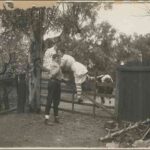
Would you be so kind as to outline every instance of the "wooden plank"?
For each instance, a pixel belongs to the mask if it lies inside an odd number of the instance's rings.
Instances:
[[[79,104],[78,102],[74,102],[74,104],[83,105],[90,106],[94,106],[94,103],[95,103],[95,107],[100,108],[102,105],[99,103],[95,101],[95,102],[94,101],[94,99],[86,95],[82,95],[85,97],[90,101],[92,102],[92,104],[88,103],[84,103],[84,102]],[[68,100],[62,99],[60,100],[67,103],[71,103],[73,102]],[[46,99],[47,97],[47,95],[45,94],[41,94],[41,98],[42,98]],[[111,107],[103,106],[106,108],[113,108],[115,107]]]
[[[105,97],[111,98],[115,98],[115,95],[113,94],[109,94],[97,93],[96,96]],[[73,93],[74,91],[70,89],[61,89],[62,93],[63,92]],[[92,96],[95,94],[92,92],[83,92],[83,95],[87,95]],[[45,90],[43,89],[47,90],[47,87],[41,87],[42,90]]]
[[[96,93],[97,95],[96,88],[96,76],[95,78],[94,85],[95,89],[94,87],[93,101],[94,106],[93,107],[93,115],[95,119],[96,113],[96,106],[95,108],[96,100]]]
[[[73,93],[75,91],[71,89],[69,89],[61,88],[61,91],[64,92]],[[41,90],[47,90],[47,86],[41,86]]]
[[[111,94],[99,93],[97,91],[96,96],[107,97],[112,98],[116,96],[113,94]],[[88,92],[90,91],[83,92],[85,91],[81,92],[84,94],[82,95],[88,95],[93,96],[94,95],[94,91],[92,91]]]
[[[108,113],[108,114],[113,115],[109,110],[106,110],[109,108],[103,105],[98,103],[92,99],[93,98],[88,97],[90,101],[91,100],[94,104],[95,102],[96,107],[101,108]],[[86,97],[87,97],[87,96],[86,95]]]
[[[97,96],[106,97],[115,97],[115,95],[114,94],[110,94],[100,93],[97,92],[97,94],[96,92]],[[63,87],[64,86],[61,87],[63,92],[74,92],[74,89],[71,89],[69,88],[73,86],[68,87],[69,85],[66,87],[65,86]],[[99,87],[100,86],[113,86],[113,84],[105,83],[97,83]],[[94,93],[94,89],[93,91],[83,91],[83,93],[86,93],[88,95],[94,95],[95,91]],[[42,85],[41,83],[41,88],[43,89],[47,89],[47,84],[43,83]],[[48,80],[46,79],[41,79],[43,80],[48,82]]]
[[[41,81],[47,81],[47,83],[49,79],[45,78],[41,78]]]
[[[113,83],[103,83],[97,82],[96,85],[99,86],[103,86],[106,87],[104,86],[114,87],[115,84]],[[42,81],[46,82],[44,81],[48,82],[49,79],[43,78],[40,80]],[[67,85],[67,84],[66,83],[66,85]]]
[[[86,106],[93,106],[95,104],[86,103],[82,103],[74,102],[74,104],[76,104]],[[71,103],[73,102],[68,100],[62,99],[60,100],[63,102],[67,103]],[[45,95],[41,95],[41,98],[46,99],[47,97]],[[99,108],[96,104],[95,106],[98,108]]]
[[[147,120],[146,120],[142,122],[136,122],[135,124],[131,125],[129,125],[129,126],[118,131],[114,132],[110,134],[108,134],[104,137],[99,138],[100,141],[104,141],[110,139],[111,139],[116,136],[122,134],[123,134],[123,133],[136,128],[140,125],[142,125],[146,123],[149,123],[150,121],[148,118]]]
[[[74,102],[75,98],[75,94],[73,92],[72,97],[72,112],[74,112],[74,108],[75,100]]]
[[[82,94],[85,95],[92,95],[93,96],[94,95],[94,91],[83,91]]]
[[[111,98],[115,98],[115,95],[113,94],[106,94],[100,93],[96,93],[96,96],[105,97]],[[74,91],[70,89],[61,89],[62,92],[69,93],[73,94]],[[86,95],[89,96],[87,95],[92,96],[94,95],[94,92],[84,92],[82,93],[85,97]],[[43,88],[45,87],[41,87],[41,90],[47,90],[47,87]],[[76,93],[76,92],[75,91],[75,93]]]
[[[114,87],[116,85],[112,83],[101,83],[97,82],[96,85],[96,86],[109,87]]]
[[[61,88],[64,89],[75,90],[75,87],[66,85],[61,85]],[[41,81],[41,88],[47,88],[48,84],[49,83],[42,83]]]
[[[68,112],[73,113],[85,115],[92,116],[94,115],[90,113],[77,111],[75,110],[72,112],[72,110],[68,109],[60,108],[59,106],[59,110],[62,111]],[[104,116],[100,115],[95,116],[97,117],[104,118],[112,118],[112,116],[106,116],[102,115]],[[41,104],[41,106],[45,107],[45,104]],[[53,107],[52,106],[52,108],[53,108]]]
[[[99,108],[101,108],[105,111],[110,115],[114,115],[108,110],[106,109],[108,108],[96,102],[96,96],[110,97],[114,97],[114,95],[110,94],[104,94],[98,93],[97,94],[96,89],[93,91],[84,91],[83,94],[85,97],[89,99],[92,103],[93,104],[86,103],[82,103],[78,104],[80,103],[74,101],[74,94],[72,94],[76,92],[75,91],[71,89],[67,86],[65,87],[66,86],[62,86],[62,92],[64,92],[71,93],[72,95],[72,101],[64,100],[66,99],[61,99],[62,102],[71,103],[72,105],[72,112],[76,112],[74,110],[74,104],[76,104],[86,106],[93,106],[93,114],[95,118],[96,112],[95,114],[96,108],[96,107]],[[41,93],[41,98],[46,98],[46,96],[42,94]],[[92,99],[89,95],[92,95],[93,97]],[[44,81],[47,81],[45,78]],[[42,84],[43,85],[46,83]]]
[[[105,97],[114,98],[116,96],[113,94],[107,94],[97,93],[97,96]]]
[[[74,84],[70,84],[70,82],[62,82],[64,81],[60,82],[66,86],[69,86],[74,87]],[[43,83],[48,83],[49,79],[43,79],[42,77],[41,81],[41,85],[42,83],[45,84]]]
[[[1,111],[0,114],[1,115],[9,113],[13,111],[16,111],[17,109],[17,107],[12,107],[14,108],[11,108],[7,110]]]

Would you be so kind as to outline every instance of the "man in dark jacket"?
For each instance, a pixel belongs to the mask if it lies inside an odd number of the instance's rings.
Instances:
[[[59,63],[59,58],[57,54],[54,54],[52,58],[52,63],[50,65],[49,81],[48,86],[48,94],[46,106],[45,111],[45,123],[46,125],[50,125],[49,121],[48,123],[50,111],[52,103],[53,103],[54,115],[54,121],[57,123],[59,123],[58,114],[58,106],[60,101],[61,91],[61,81],[62,75]]]

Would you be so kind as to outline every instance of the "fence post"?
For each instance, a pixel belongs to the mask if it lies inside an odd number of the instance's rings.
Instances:
[[[116,74],[116,85],[115,89],[116,87],[115,96],[115,110],[114,114],[116,119],[118,120],[118,111],[119,97],[119,92],[118,94],[119,90],[119,83],[120,83],[119,79],[120,81],[119,76],[119,71],[117,71]]]
[[[5,108],[5,110],[8,110],[10,108],[9,104],[8,93],[6,85],[4,85],[3,90],[4,94],[3,92],[3,100]]]
[[[72,97],[72,113],[74,113],[74,102],[75,96],[75,92],[73,90]]]
[[[97,94],[96,85],[96,80],[97,74],[95,74],[94,85],[94,95],[93,100],[94,98],[93,111],[93,115],[95,119],[96,114],[95,110],[96,112],[96,98]]]
[[[16,76],[17,90],[17,112],[20,113],[24,113],[25,109],[26,99],[27,95],[25,94],[27,93],[26,90],[27,90],[26,83],[26,75],[24,74],[20,74]]]

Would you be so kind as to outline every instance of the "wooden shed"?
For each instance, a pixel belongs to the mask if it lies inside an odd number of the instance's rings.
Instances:
[[[150,118],[150,67],[149,63],[129,63],[127,64],[122,66],[118,66],[117,71],[116,79],[117,85],[116,101],[116,105],[115,109],[117,117],[119,120],[134,121],[138,121]]]

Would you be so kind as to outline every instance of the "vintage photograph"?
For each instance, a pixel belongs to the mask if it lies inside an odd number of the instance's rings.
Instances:
[[[0,3],[0,149],[15,148],[27,148],[60,149],[64,148],[71,149],[81,149],[138,148],[150,148],[150,1],[86,1],[67,1],[37,0],[22,1],[8,0],[1,0]]]

